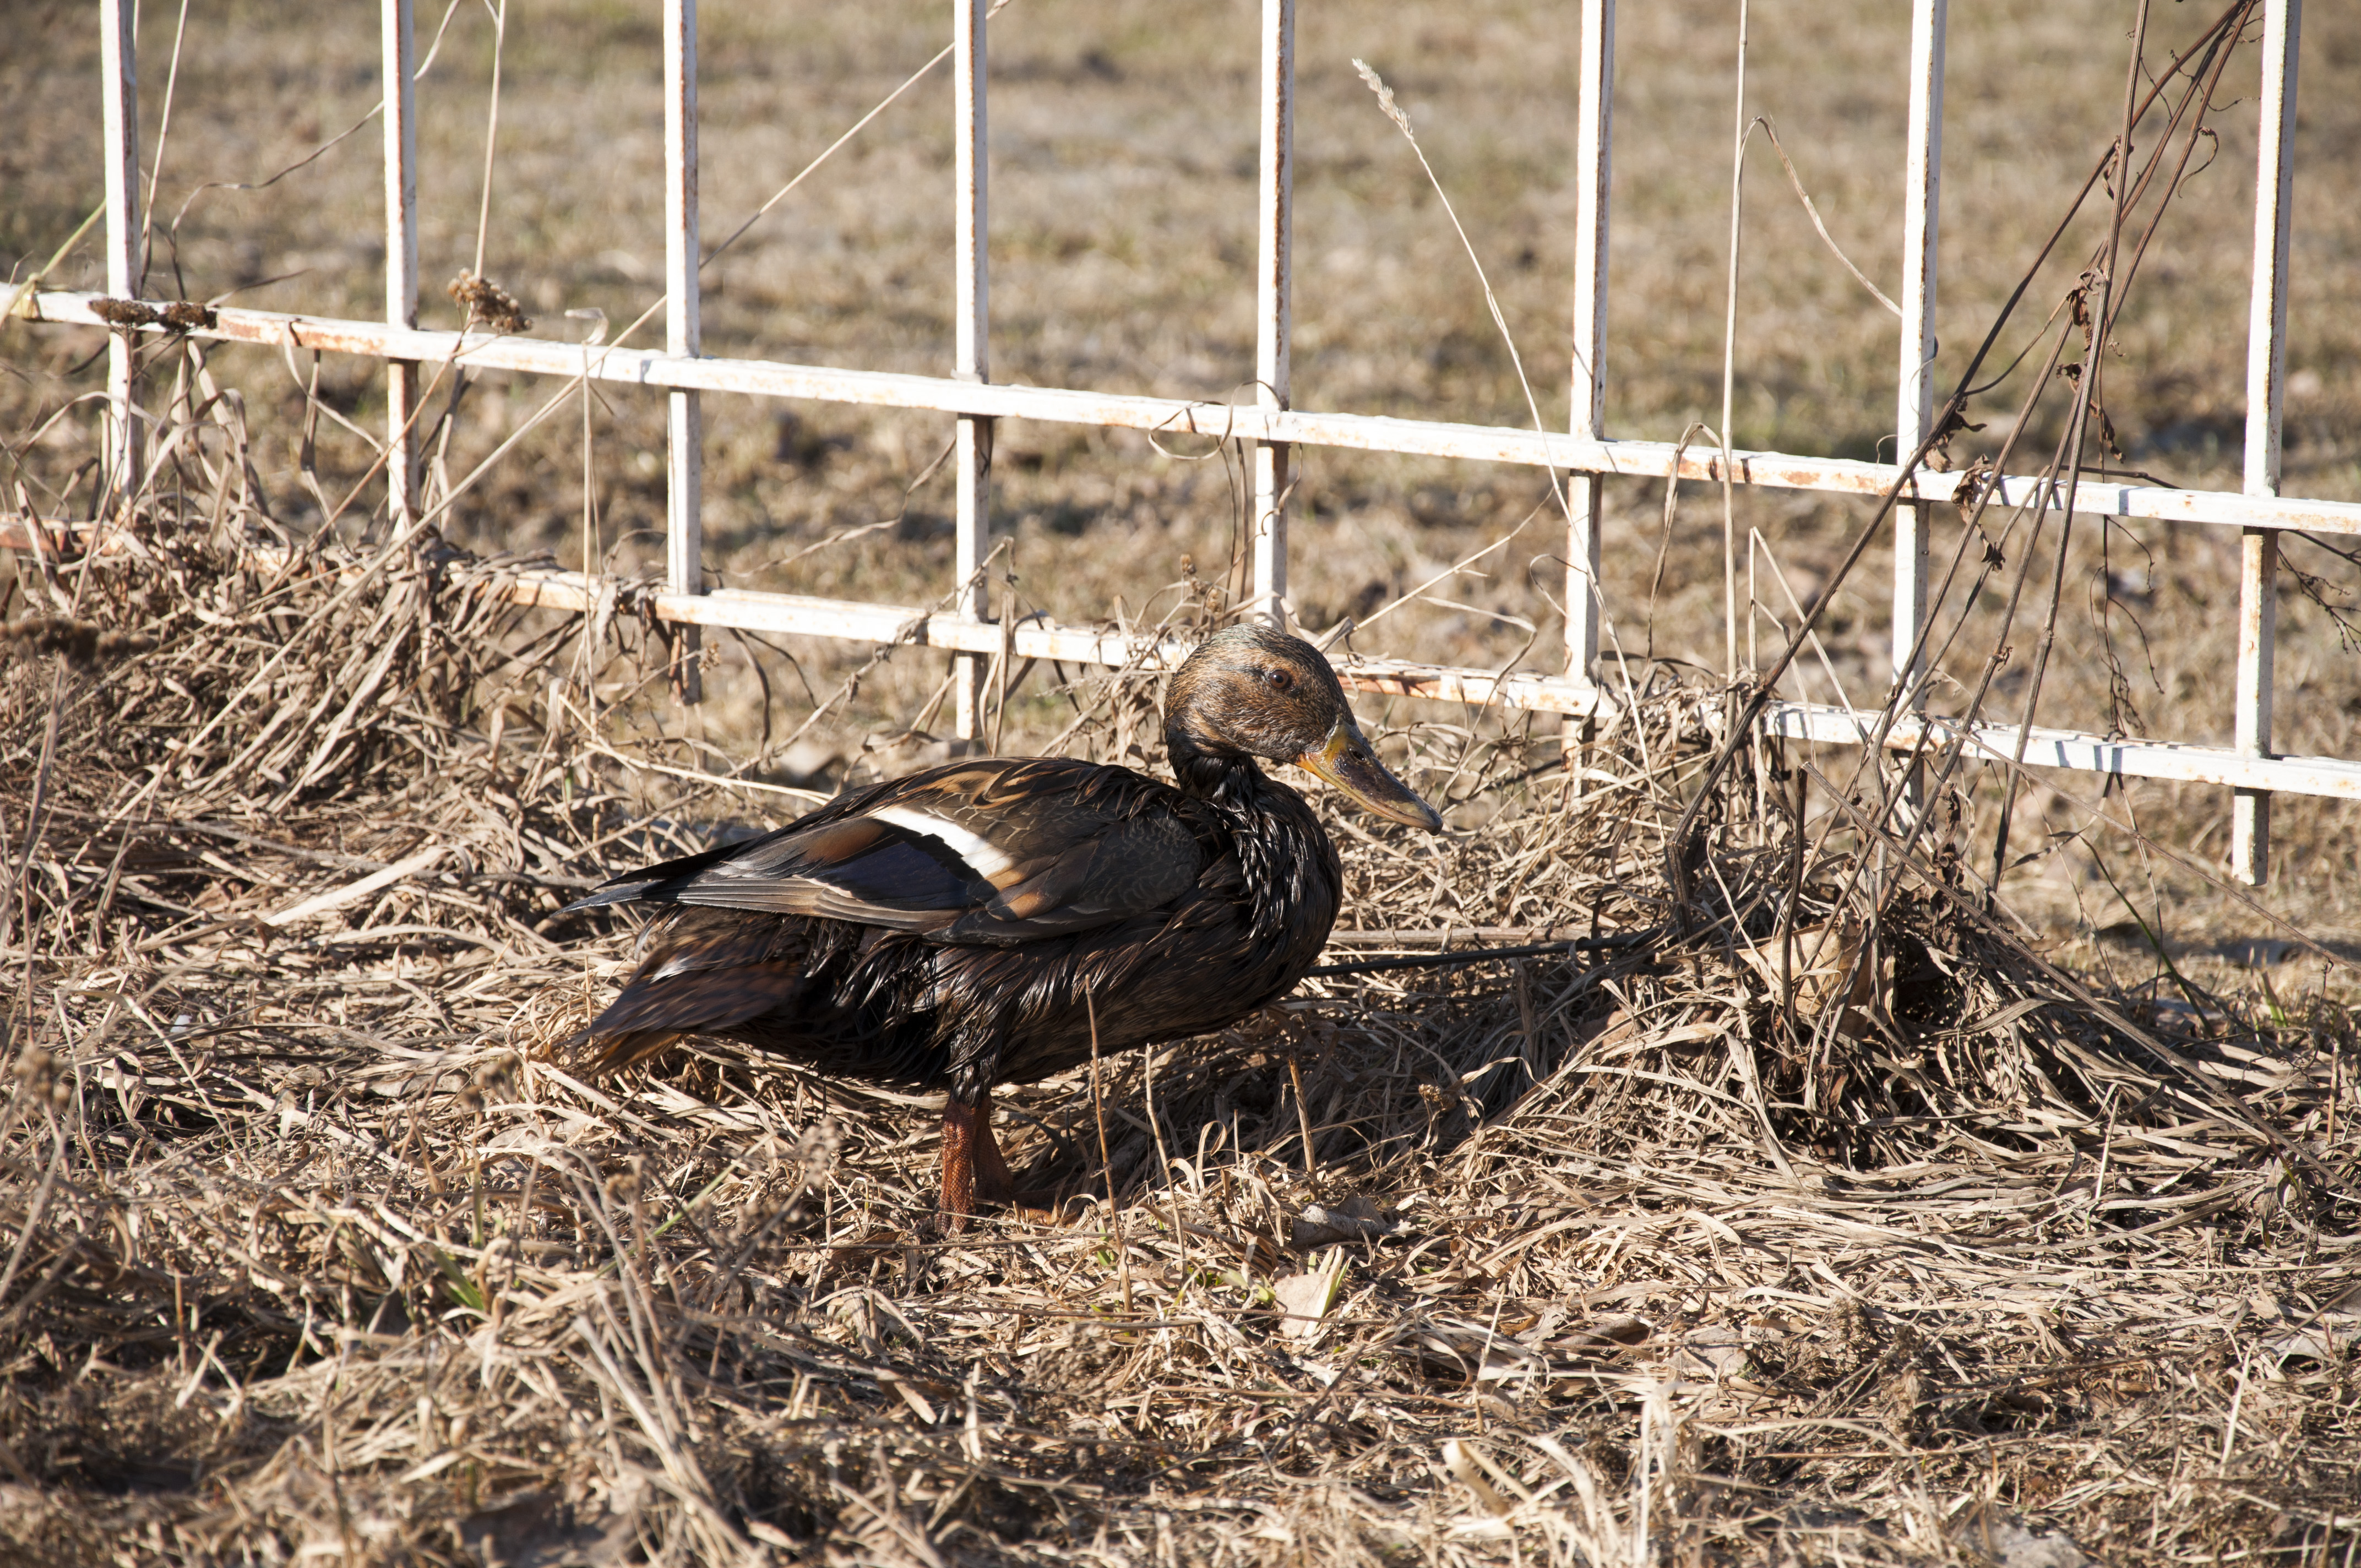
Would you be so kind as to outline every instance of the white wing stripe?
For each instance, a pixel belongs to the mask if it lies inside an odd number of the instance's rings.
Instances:
[[[991,880],[1012,866],[1011,859],[983,838],[962,827],[926,812],[904,806],[886,806],[867,814],[943,843],[968,864],[981,880]]]

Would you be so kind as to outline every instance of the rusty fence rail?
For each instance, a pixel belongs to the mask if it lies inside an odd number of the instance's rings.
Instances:
[[[653,609],[687,634],[703,625],[873,641],[906,637],[955,653],[958,733],[978,733],[986,660],[995,654],[1104,665],[1169,660],[1180,651],[1148,637],[1034,623],[1006,629],[989,620],[983,583],[993,422],[1018,419],[1236,438],[1252,446],[1251,600],[1267,610],[1286,599],[1289,458],[1299,444],[1535,466],[1567,475],[1566,642],[1562,674],[1510,674],[1353,656],[1338,671],[1356,688],[1587,717],[1613,703],[1598,673],[1604,605],[1597,588],[1605,478],[1721,478],[1720,451],[1609,437],[1603,415],[1615,0],[1582,0],[1576,108],[1577,221],[1573,297],[1574,420],[1565,433],[1294,410],[1290,395],[1295,0],[1262,0],[1254,401],[1237,405],[995,384],[989,380],[985,26],[991,0],[952,0],[955,124],[955,359],[950,377],[891,374],[702,356],[699,328],[696,0],[664,0],[666,341],[663,351],[418,329],[413,0],[382,0],[387,311],[382,323],[221,308],[196,336],[371,356],[389,365],[388,507],[398,523],[419,513],[412,420],[421,367],[444,364],[663,388],[668,400],[667,585]],[[2235,742],[2225,748],[1912,717],[1889,729],[1887,746],[1959,738],[1977,755],[2047,767],[2216,784],[2235,791],[2233,870],[2251,883],[2268,875],[2268,800],[2275,790],[2361,800],[2361,762],[2273,754],[2270,744],[2277,532],[2361,533],[2361,505],[2279,496],[2290,181],[2301,0],[2265,0],[2244,486],[2235,493],[2081,481],[2077,512],[2237,527],[2243,544]],[[943,610],[703,587],[700,397],[708,392],[938,411],[956,417],[955,591]],[[1916,450],[1931,421],[1947,0],[1912,0],[1896,449]],[[133,0],[102,0],[107,295],[42,291],[21,307],[39,321],[107,325],[94,306],[136,289],[141,231]],[[1920,690],[1924,672],[1906,667],[1927,617],[1928,509],[1951,500],[1961,476],[1924,470],[1911,476],[1896,514],[1893,630],[1894,670],[1905,691]],[[1734,483],[1868,496],[1883,494],[1902,476],[1890,465],[1740,450],[1729,455]],[[109,459],[118,486],[136,482],[131,342],[117,330],[110,349]],[[1841,743],[1872,737],[1868,713],[1791,701],[1769,708],[1764,727],[1778,735]],[[582,573],[522,573],[512,592],[524,601],[574,610],[595,604],[600,585]],[[1990,477],[1999,505],[2033,499],[2041,479]]]

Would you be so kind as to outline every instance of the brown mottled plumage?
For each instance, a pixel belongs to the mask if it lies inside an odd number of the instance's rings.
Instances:
[[[917,1089],[947,1087],[942,1208],[956,1220],[1013,1194],[988,1124],[991,1086],[1045,1078],[1090,1059],[1093,1016],[1102,1054],[1218,1029],[1284,995],[1315,962],[1338,911],[1342,873],[1334,848],[1300,795],[1263,774],[1256,759],[1299,762],[1384,817],[1433,829],[1440,818],[1376,761],[1325,659],[1303,641],[1261,626],[1236,626],[1212,636],[1176,673],[1167,697],[1166,736],[1178,784],[1167,784],[1127,769],[1055,759],[985,759],[956,762],[847,795],[778,832],[617,878],[577,907],[631,901],[675,905],[647,928],[638,970],[588,1031],[601,1071],[638,1061],[685,1033],[732,1036],[827,1072]]]

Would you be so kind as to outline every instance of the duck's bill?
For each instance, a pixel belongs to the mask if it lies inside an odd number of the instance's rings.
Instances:
[[[1339,724],[1324,744],[1296,758],[1298,764],[1345,794],[1370,813],[1404,825],[1433,830],[1443,826],[1439,814],[1378,762],[1373,750],[1352,724]]]

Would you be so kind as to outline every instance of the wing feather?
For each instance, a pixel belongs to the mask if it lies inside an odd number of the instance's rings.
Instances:
[[[1053,759],[985,759],[950,764],[849,796],[774,834],[619,877],[583,905],[631,900],[837,919],[919,934],[943,943],[1002,946],[1110,925],[1151,912],[1183,896],[1213,856],[1178,792],[1127,770]]]

